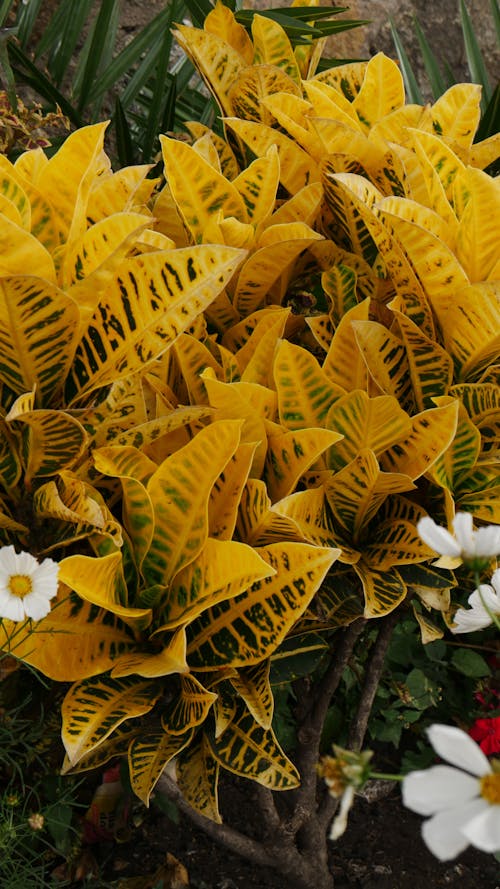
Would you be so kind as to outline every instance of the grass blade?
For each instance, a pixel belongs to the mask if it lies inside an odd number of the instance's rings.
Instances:
[[[32,0],[29,3],[21,5],[17,13],[16,26],[18,29],[18,38],[23,48],[25,48],[31,36],[32,31],[37,20],[42,4],[42,0]]]
[[[500,8],[497,0],[490,0],[491,9],[496,32],[497,38],[498,43],[500,44]]]
[[[69,64],[74,55],[75,49],[93,5],[93,0],[66,0],[57,9],[48,26],[37,44],[35,58],[42,58],[45,53],[49,54],[47,65],[48,70],[57,86],[61,84]]]
[[[83,126],[83,120],[78,112],[65,97],[35,65],[17,44],[9,42],[8,46],[11,65],[16,77],[23,83],[33,88],[37,94],[44,98],[55,108],[59,106],[62,111],[77,128]]]
[[[446,82],[439,67],[437,60],[429,44],[417,18],[415,16],[414,21],[414,26],[424,65],[429,81],[433,98],[435,100],[445,92],[447,88]]]
[[[0,3],[0,27],[2,27],[13,5],[14,0],[3,0]]]
[[[101,7],[95,23],[81,80],[81,86],[79,95],[78,108],[80,112],[86,107],[92,87],[101,68],[105,68],[106,58],[111,56],[111,52],[115,40],[119,14],[119,0],[102,0]]]
[[[117,150],[119,161],[121,166],[129,166],[135,164],[136,160],[130,128],[122,105],[118,96],[115,101],[114,126],[115,126]]]
[[[467,60],[472,82],[481,84],[483,91],[481,103],[482,111],[484,112],[491,97],[492,91],[488,75],[482,54],[480,50],[471,20],[465,4],[464,0],[460,0],[460,12],[462,29]]]
[[[400,64],[408,99],[411,103],[423,104],[424,101],[408,56],[392,18],[390,18],[390,27],[392,36]]]

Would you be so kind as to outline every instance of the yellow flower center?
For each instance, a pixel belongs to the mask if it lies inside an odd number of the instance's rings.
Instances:
[[[12,575],[9,580],[9,589],[12,594],[22,599],[31,592],[33,587],[31,578],[27,575],[22,575],[18,574],[16,575]]]
[[[492,805],[500,805],[500,773],[491,773],[483,776],[480,781],[480,794],[486,801]]]

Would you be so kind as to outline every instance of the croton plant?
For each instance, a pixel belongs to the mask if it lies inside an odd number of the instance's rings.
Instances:
[[[224,128],[217,133],[196,122],[188,124],[190,139],[161,136],[165,179],[149,179],[146,165],[112,171],[103,147],[105,122],[73,131],[50,160],[40,147],[0,163],[0,542],[59,561],[59,591],[49,615],[36,623],[1,622],[1,647],[56,681],[71,683],[62,707],[65,771],[88,770],[126,753],[133,790],[146,803],[167,763],[175,757],[178,786],[191,807],[219,822],[218,781],[221,767],[277,791],[297,787],[301,776],[273,733],[273,671],[304,652],[328,653],[340,629],[361,618],[377,621],[407,601],[413,608],[425,641],[438,637],[450,611],[454,577],[431,566],[432,554],[416,533],[417,520],[428,513],[445,523],[461,508],[480,522],[500,523],[499,263],[494,225],[500,211],[499,184],[484,170],[499,153],[499,137],[474,143],[480,115],[480,87],[455,85],[431,106],[407,105],[399,66],[384,55],[315,73],[321,49],[315,42],[293,48],[279,23],[256,13],[250,33],[219,3],[200,29],[178,25],[176,38],[200,71],[220,108]]]

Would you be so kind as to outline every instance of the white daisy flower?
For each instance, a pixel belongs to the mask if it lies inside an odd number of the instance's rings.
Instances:
[[[500,618],[500,569],[496,569],[491,578],[491,585],[481,584],[468,598],[469,609],[460,608],[454,613],[453,624],[449,627],[454,634],[473,632],[487,627],[494,621],[495,617]]]
[[[422,826],[423,839],[430,850],[437,858],[443,861],[454,858],[466,849],[469,844],[485,852],[494,853],[500,850],[500,772],[495,771],[480,747],[464,732],[456,727],[436,724],[428,730],[429,739],[437,755],[454,765],[437,765],[425,770],[412,772],[404,778],[402,788],[403,802],[406,807],[422,815],[432,816]]]
[[[0,547],[0,618],[4,618],[14,621],[22,621],[28,618],[39,620],[47,615],[50,610],[50,600],[57,594],[59,565],[50,558],[44,559],[41,563],[27,551],[17,554],[13,546]]]
[[[454,536],[446,529],[438,525],[429,517],[423,517],[417,524],[417,530],[423,542],[437,553],[443,556],[458,560],[458,564],[463,561],[473,568],[485,567],[494,558],[500,555],[500,526],[490,525],[474,530],[472,514],[463,512],[457,512],[453,520]]]

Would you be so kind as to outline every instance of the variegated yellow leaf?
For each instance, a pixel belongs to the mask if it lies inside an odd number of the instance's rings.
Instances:
[[[247,668],[241,668],[230,680],[232,686],[244,701],[246,706],[256,722],[265,729],[271,729],[274,707],[274,700],[269,679],[270,671],[270,659],[263,662]]]
[[[234,306],[243,317],[262,307],[270,290],[280,276],[286,272],[287,278],[291,276],[294,262],[302,252],[323,236],[311,230],[305,235],[301,223],[289,223],[282,226],[273,226],[265,231],[260,247],[253,253],[243,265],[239,274],[234,295]],[[295,231],[295,226],[300,226],[299,232]]]
[[[210,378],[204,374],[204,378],[210,405],[216,410],[215,417],[219,420],[228,420],[238,416],[243,422],[241,432],[241,441],[249,443],[257,443],[251,470],[251,474],[259,477],[263,468],[267,447],[267,436],[264,419],[270,419],[274,416],[276,404],[276,396],[274,392],[258,384],[236,382],[228,384]]]
[[[82,600],[61,584],[56,600],[51,601],[52,608],[48,615],[37,622],[35,630],[30,620],[20,625],[4,619],[0,627],[0,648],[6,652],[12,652],[16,657],[32,666],[51,679],[60,682],[75,681],[110,669],[115,659],[120,653],[133,650],[136,646],[132,633],[117,617]]]
[[[277,345],[284,333],[285,326],[290,314],[290,308],[283,309],[276,307],[275,311],[262,317],[244,346],[236,353],[235,357],[242,373],[242,381],[261,385],[272,388],[272,366]]]
[[[489,278],[490,274],[498,262],[498,221],[500,217],[500,190],[498,181],[480,170],[468,167],[464,179],[464,183],[470,195],[460,220],[458,228],[456,253],[457,257],[469,279],[473,283],[484,281]]]
[[[349,543],[354,542],[355,549],[363,530],[390,495],[409,490],[415,487],[407,474],[382,472],[373,451],[366,448],[360,450],[356,457],[342,469],[335,473],[325,484],[326,496],[337,525],[343,529],[343,537]]]
[[[313,79],[303,80],[302,85],[306,95],[313,106],[315,116],[320,118],[338,121],[361,132],[363,127],[351,103],[339,89],[317,78]]]
[[[289,429],[296,430],[324,426],[327,414],[334,401],[344,394],[344,389],[330,380],[328,375],[323,371],[315,357],[306,350],[283,339],[277,348],[273,371],[278,397],[280,421]]]
[[[338,550],[311,546],[304,544],[287,542],[274,544],[258,549],[259,554],[277,572],[272,576],[254,583],[250,589],[233,600],[223,602],[203,612],[188,628],[188,661],[191,667],[212,670],[227,664],[235,667],[255,664],[271,654],[281,642],[292,625],[302,615],[338,554]]]
[[[234,598],[249,589],[253,583],[272,576],[274,572],[255,550],[246,544],[228,540],[219,540],[208,538],[202,551],[190,564],[180,570],[172,580],[166,597],[158,611],[158,632],[191,622],[207,608]]]
[[[233,535],[238,515],[238,509],[243,490],[248,478],[254,458],[256,446],[250,443],[242,442],[228,462],[213,486],[209,496],[208,509],[209,536],[221,540],[231,540]]]
[[[72,298],[47,280],[25,274],[26,269],[37,268],[37,259],[32,256],[17,277],[3,276],[0,281],[0,348],[2,356],[0,377],[17,395],[34,388],[39,405],[49,406],[52,401],[60,396],[66,375],[73,359],[80,316],[78,305]]]
[[[397,570],[393,568],[380,571],[361,560],[353,567],[362,582],[365,605],[363,615],[366,619],[381,617],[393,611],[405,598],[407,589]]]
[[[300,97],[301,93],[298,85],[286,72],[270,64],[251,65],[251,66],[241,69],[229,93],[229,99],[231,103],[233,115],[243,120],[259,122],[271,127],[275,121],[275,116],[273,110],[268,108],[265,99],[276,94]]]
[[[247,710],[240,706],[233,720],[221,737],[216,738],[211,734],[207,735],[213,756],[224,768],[243,777],[249,778],[273,790],[287,790],[299,785],[299,776],[295,767],[282,750],[272,730],[264,728],[258,724]]]
[[[205,229],[211,219],[221,210],[224,217],[234,216],[241,222],[248,222],[248,216],[243,198],[233,183],[226,179],[185,142],[162,136],[160,137],[167,181],[180,212],[196,243],[200,243]]]
[[[249,478],[242,493],[236,529],[240,538],[253,547],[266,545],[275,542],[290,541],[303,542],[307,539],[295,523],[295,521],[279,514],[276,509],[271,509],[271,501],[268,495],[265,483],[260,479]]]
[[[203,26],[205,31],[218,37],[228,44],[243,57],[247,65],[251,65],[253,57],[253,47],[252,42],[245,28],[237,22],[234,13],[226,6],[217,0],[216,4],[205,17]]]
[[[180,753],[176,760],[176,772],[177,782],[184,798],[194,810],[214,822],[221,823],[222,819],[219,812],[218,801],[218,788],[219,764],[210,751],[210,747],[203,733],[201,739],[197,739]]]
[[[246,60],[239,52],[218,35],[197,29],[192,26],[178,25],[173,33],[177,41],[200,72],[217,100],[223,114],[232,113],[232,106],[229,97],[229,92],[240,71],[246,64]]]
[[[294,194],[304,187],[320,180],[320,174],[317,165],[309,155],[304,151],[290,138],[275,129],[259,122],[239,120],[238,118],[233,117],[224,119],[225,124],[244,142],[255,156],[262,157],[271,145],[277,145],[280,164],[280,180],[290,194]]]
[[[87,206],[87,218],[90,226],[113,214],[130,212],[137,213],[149,212],[147,207],[158,180],[146,178],[151,169],[151,165],[146,164],[142,165],[136,164],[99,177],[94,183],[89,194]]]
[[[241,426],[239,421],[224,420],[213,424],[199,432],[192,441],[166,459],[149,480],[147,488],[154,512],[155,524],[154,535],[143,563],[143,574],[149,584],[159,583],[165,587],[182,567],[191,563],[201,551],[208,537],[208,524],[207,507],[211,488],[238,446]]]
[[[331,511],[326,499],[325,485],[292,494],[275,503],[272,507],[272,513],[287,519],[294,523],[298,532],[302,535],[302,541],[322,547],[330,547],[337,552],[337,557],[340,562],[351,563],[359,558],[359,554],[351,546],[343,544],[341,531],[335,528]]]
[[[96,179],[106,168],[103,152],[104,135],[107,122],[81,127],[69,135],[59,149],[43,166],[35,180],[36,187],[46,199],[51,200],[57,195],[54,204],[67,241],[80,237],[87,226],[86,215],[90,191]]]
[[[379,52],[370,59],[366,67],[361,87],[353,100],[352,105],[362,125],[368,130],[380,119],[403,106],[405,101],[404,83],[400,69],[395,62],[383,53]]]
[[[175,757],[190,743],[193,733],[189,732],[183,735],[177,736],[161,731],[144,733],[133,739],[128,749],[128,762],[131,786],[133,791],[145,805],[149,807],[149,801],[152,793],[166,766]]]
[[[358,452],[366,448],[370,449],[377,456],[411,432],[411,419],[400,406],[396,398],[392,396],[379,396],[371,398],[362,390],[355,390],[338,399],[330,409],[326,421],[327,428],[333,429],[344,437],[330,449],[328,456],[328,464],[331,469],[338,470],[355,458]]]
[[[390,331],[383,325],[371,320],[355,320],[353,324],[353,331],[357,345],[371,376],[381,391],[396,398],[399,404],[410,411],[414,409],[414,395],[407,353],[402,339]]]
[[[195,728],[204,723],[217,697],[217,693],[209,691],[191,673],[180,677],[180,693],[162,716],[162,726],[168,734],[180,735],[191,729]]]
[[[118,595],[123,579],[122,556],[119,551],[99,558],[95,558],[79,554],[68,556],[59,563],[59,577],[60,581],[76,592],[80,598],[100,608],[105,609],[118,617],[133,628],[142,629],[148,626],[151,620],[152,614],[149,609],[139,609],[128,607],[119,600]]]
[[[265,64],[274,65],[284,72],[300,86],[301,78],[290,41],[284,29],[276,22],[269,18],[256,13],[252,20],[252,37],[254,48],[253,65]]]
[[[466,83],[459,83],[452,86],[432,105],[431,110],[433,130],[450,144],[456,142],[460,146],[467,149],[471,147],[480,119],[481,114],[480,110],[481,88],[478,84]]]
[[[229,247],[200,246],[167,251],[160,251],[127,259],[106,292],[106,297],[94,315],[82,337],[66,387],[68,398],[75,398],[143,368],[145,364],[159,357],[211,302],[222,289],[243,258],[243,252]]]
[[[356,339],[354,322],[367,321],[369,310],[369,298],[352,308],[344,315],[336,329],[327,354],[323,363],[323,371],[333,384],[348,391],[355,389],[366,389],[368,380],[368,370]]]
[[[456,375],[459,381],[475,381],[486,368],[497,361],[500,353],[500,309],[499,300],[500,288],[497,284],[486,284],[468,285],[460,290],[454,292],[446,310],[443,314],[443,336],[445,347],[452,357],[454,362]]]
[[[246,208],[248,220],[255,225],[266,221],[273,211],[276,200],[276,194],[279,184],[279,160],[276,146],[271,146],[264,157],[255,159],[250,165],[235,178],[233,183],[243,199]]]
[[[53,476],[62,470],[71,468],[82,454],[87,443],[87,437],[83,428],[77,420],[62,410],[42,410],[32,409],[25,396],[20,395],[5,418],[7,422],[18,422],[27,425],[27,434],[25,468],[25,484],[30,485],[35,477]],[[30,398],[31,405],[34,399]]]
[[[435,483],[453,492],[456,478],[476,464],[481,447],[481,434],[469,417],[463,404],[459,404],[458,422],[455,437],[450,445],[434,464],[428,473]],[[441,406],[452,401],[451,397],[435,399],[437,405]]]
[[[32,234],[3,215],[0,230],[0,276],[22,276],[29,272],[36,271],[38,277],[53,285],[57,282],[54,263],[50,254],[41,241]]]
[[[306,470],[329,448],[337,442],[342,436],[340,432],[319,428],[310,428],[301,430],[288,431],[281,434],[269,437],[264,475],[271,501],[279,500],[291,493]]]
[[[325,83],[337,89],[349,102],[353,101],[360,90],[364,80],[368,64],[367,62],[355,62],[329,68],[317,75],[313,80],[313,82]]]
[[[409,370],[412,381],[415,404],[420,411],[432,406],[435,397],[447,394],[449,388],[453,380],[453,362],[448,352],[436,342],[423,334],[419,327],[403,314],[398,312],[393,312],[397,318],[399,327],[406,350]]]
[[[442,407],[426,410],[411,418],[411,433],[381,455],[380,460],[381,466],[387,471],[393,471],[405,474],[414,480],[427,471],[450,445],[456,433],[458,418],[458,401]]]
[[[148,652],[132,652],[117,657],[110,675],[114,678],[124,677],[134,674],[146,678],[156,678],[169,675],[187,673],[189,669],[186,660],[186,640],[185,631],[181,627],[171,638],[166,646],[159,651],[155,648]]]
[[[139,680],[133,676],[115,680],[109,676],[103,676],[87,679],[73,685],[66,695],[61,709],[63,718],[62,737],[66,752],[71,763],[77,762],[81,757],[95,748],[110,735],[113,730],[127,719],[137,717],[149,712],[153,707],[161,692],[161,686],[153,681]]]

